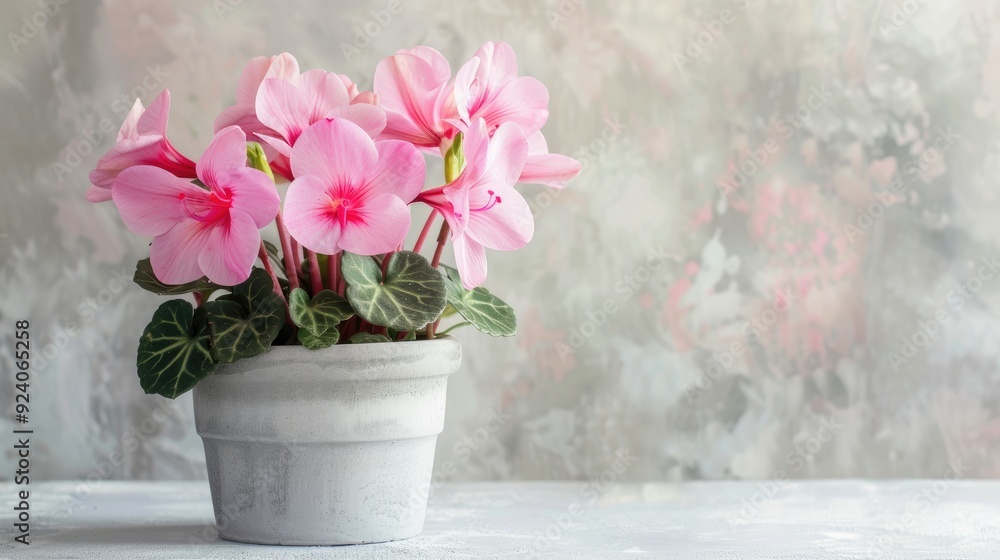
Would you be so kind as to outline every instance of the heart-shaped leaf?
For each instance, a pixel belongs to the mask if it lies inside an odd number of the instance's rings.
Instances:
[[[137,368],[141,386],[147,394],[155,393],[172,399],[190,390],[200,381],[215,371],[217,366],[209,351],[210,341],[204,314],[200,309],[197,314],[189,302],[179,299],[162,303],[141,336],[137,358]]]
[[[335,329],[340,323],[354,315],[354,311],[349,302],[331,290],[322,290],[310,300],[308,293],[300,287],[290,292],[289,301],[289,312],[296,325],[314,335],[318,336]]]
[[[482,287],[477,287],[472,290],[467,290],[463,287],[459,273],[456,269],[441,264],[447,275],[446,285],[448,303],[452,306],[468,321],[480,331],[493,336],[513,336],[516,332],[516,317],[513,309],[507,304]]]
[[[203,292],[206,296],[213,291],[222,288],[204,277],[200,279],[180,285],[165,285],[157,279],[153,271],[150,258],[138,261],[133,281],[143,289],[159,295],[173,296],[196,292]]]
[[[327,348],[333,346],[339,341],[340,333],[337,328],[330,329],[320,335],[316,335],[302,327],[298,332],[297,336],[300,343],[305,347],[311,350],[317,350]]]
[[[353,335],[350,339],[351,344],[364,343],[371,343],[392,342],[387,336],[380,334],[375,334],[364,332]]]
[[[258,355],[268,350],[281,329],[285,319],[284,304],[281,299],[273,290],[273,283],[269,275],[261,269],[254,269],[247,281],[233,288],[233,293],[219,298],[204,305],[208,321],[211,338],[211,354],[216,361],[228,363]]]
[[[409,251],[402,251],[391,254],[384,279],[378,263],[370,257],[344,253],[342,259],[342,270],[347,283],[347,298],[358,315],[371,324],[392,328],[398,331],[409,331],[416,330],[437,319],[446,305],[445,283],[443,277],[419,254]]]

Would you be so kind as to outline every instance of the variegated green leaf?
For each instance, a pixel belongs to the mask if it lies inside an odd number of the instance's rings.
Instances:
[[[290,293],[289,300],[289,309],[292,319],[296,325],[316,336],[322,335],[330,330],[335,330],[340,323],[354,315],[354,311],[349,302],[331,290],[322,290],[310,300],[308,293],[301,288],[297,288]]]
[[[284,303],[273,290],[273,283],[269,275],[261,269],[254,269],[247,281],[233,288],[233,293],[219,298],[204,305],[208,321],[211,338],[211,355],[218,362],[230,362],[258,355],[268,350],[281,329],[285,319]]]
[[[162,303],[141,336],[137,358],[137,368],[141,386],[147,394],[155,393],[172,399],[190,390],[200,381],[215,371],[217,366],[210,353],[208,329],[201,309],[197,314],[189,302],[179,299]]]
[[[513,336],[516,332],[516,319],[514,311],[510,306],[482,287],[477,287],[472,290],[468,290],[463,287],[459,273],[456,269],[441,264],[447,275],[446,285],[448,303],[452,306],[468,321],[480,331],[493,336]]]
[[[364,343],[369,343],[392,342],[387,336],[380,334],[375,334],[364,332],[353,335],[350,339],[351,344]]]
[[[210,293],[222,287],[211,282],[205,277],[194,281],[179,285],[167,285],[159,281],[156,277],[153,271],[150,259],[148,258],[142,260],[137,263],[136,271],[133,278],[134,282],[143,289],[156,294],[169,296],[180,295],[196,292]]]
[[[339,341],[340,333],[337,328],[330,329],[320,335],[316,335],[302,327],[298,332],[297,337],[300,343],[305,347],[311,350],[317,350],[327,348],[333,346]]]
[[[438,318],[446,304],[444,279],[421,255],[407,250],[391,254],[384,279],[378,263],[370,257],[357,255],[345,252],[342,259],[342,270],[347,283],[347,298],[358,315],[370,323],[402,331],[418,330]]]

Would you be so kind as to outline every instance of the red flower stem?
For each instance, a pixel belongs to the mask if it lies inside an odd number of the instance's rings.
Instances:
[[[412,250],[415,252],[419,253],[438,213],[438,209],[432,209],[424,225]]]
[[[446,243],[449,231],[449,226],[446,220],[440,230],[437,241],[437,245],[431,264],[432,268],[437,268],[440,262],[444,247]]]
[[[287,305],[287,301],[281,288],[280,283],[270,261],[270,257],[262,240],[259,250],[259,257],[263,264],[264,269],[268,273],[272,280],[275,293],[280,296],[283,302]]]
[[[437,245],[431,264],[432,267],[436,269],[438,267],[449,232],[449,226],[447,221],[444,221],[440,230],[437,241]],[[433,323],[428,324],[426,330],[426,339],[435,339],[435,332],[440,321],[440,317]]]
[[[298,268],[298,264],[293,258],[293,240],[290,235],[285,226],[280,210],[276,218],[276,224],[278,231],[283,255],[285,260],[286,274],[290,287],[290,291],[299,287]]]
[[[337,284],[339,284],[340,270],[340,252],[335,255],[331,255],[326,258],[326,286],[332,291],[337,292]]]
[[[310,267],[310,280],[312,291],[312,295],[316,295],[323,290],[322,277],[317,255],[315,252],[307,249],[306,252],[307,259]]]
[[[203,296],[202,292],[198,291],[192,292],[195,301],[196,307],[201,307],[203,303]]]
[[[346,280],[343,273],[343,268],[342,264],[343,252],[337,254],[336,261],[337,259],[338,272],[336,288],[337,293],[341,296],[345,296],[346,288]]]
[[[394,252],[389,252],[384,255],[381,264],[382,282],[384,283],[386,278],[388,265],[389,261]]]

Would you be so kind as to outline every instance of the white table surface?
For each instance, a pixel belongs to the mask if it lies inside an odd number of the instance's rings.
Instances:
[[[14,485],[0,483],[1,558],[90,559],[108,560],[222,558],[257,559],[285,558],[420,559],[459,558],[564,558],[568,559],[649,558],[724,560],[759,558],[798,560],[845,558],[968,559],[1000,560],[1000,481],[840,481],[787,483],[768,499],[768,490],[755,482],[727,482],[616,484],[605,487],[593,504],[581,483],[491,483],[447,484],[433,493],[423,534],[410,540],[383,544],[345,547],[274,547],[242,544],[213,539],[212,512],[208,485],[202,482],[102,482],[90,496],[74,492],[80,482],[32,483],[31,546],[12,542]],[[552,539],[539,536],[548,528]]]

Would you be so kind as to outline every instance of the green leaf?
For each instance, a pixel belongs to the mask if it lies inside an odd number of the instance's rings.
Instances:
[[[344,253],[342,259],[342,270],[347,283],[347,298],[358,315],[370,323],[402,331],[418,330],[427,324],[436,320],[446,305],[445,283],[440,273],[430,266],[425,258],[414,252],[402,251],[391,254],[384,279],[378,263],[370,257]]]
[[[269,275],[261,269],[254,269],[247,281],[233,288],[233,293],[204,304],[211,336],[211,353],[215,361],[228,363],[258,355],[268,350],[281,329],[285,319],[284,304],[281,299],[273,290],[273,283]]]
[[[507,304],[482,287],[477,287],[472,290],[467,290],[463,287],[458,271],[445,265],[441,265],[447,274],[447,298],[449,303],[470,323],[480,331],[493,336],[513,336],[516,332],[516,319],[513,309]]]
[[[349,302],[331,290],[323,290],[310,300],[307,292],[303,289],[297,288],[290,293],[289,300],[289,309],[292,319],[297,326],[308,331],[312,334],[318,336],[335,329],[341,322],[353,316],[354,311]]]
[[[417,331],[405,331],[405,335],[402,339],[399,338],[399,334],[404,331],[397,331],[391,328],[387,330],[387,335],[390,340],[395,341],[410,341],[416,339]]]
[[[327,348],[334,345],[339,341],[340,333],[337,328],[332,328],[320,335],[316,335],[304,328],[298,330],[298,340],[303,346],[311,350],[317,350]]]
[[[392,342],[387,336],[380,334],[375,334],[364,332],[353,335],[350,339],[351,344],[364,343],[371,343]]]
[[[215,371],[217,366],[209,351],[210,341],[203,311],[196,313],[190,303],[179,298],[162,303],[141,336],[137,358],[137,368],[141,386],[147,394],[155,393],[172,399],[190,390],[200,381]]]
[[[139,260],[133,279],[135,283],[145,290],[156,294],[169,296],[180,295],[196,292],[203,292],[206,296],[213,291],[222,288],[204,277],[200,279],[180,285],[166,285],[157,279],[152,268],[150,258]]]

